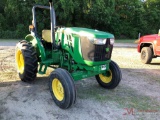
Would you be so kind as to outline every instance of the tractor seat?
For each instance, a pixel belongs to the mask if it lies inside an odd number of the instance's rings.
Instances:
[[[42,36],[43,40],[49,43],[51,43],[51,30],[42,30]]]

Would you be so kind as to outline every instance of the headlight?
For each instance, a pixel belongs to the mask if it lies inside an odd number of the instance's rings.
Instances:
[[[88,39],[94,44],[99,45],[105,45],[106,43],[107,38],[105,39],[91,38]],[[113,46],[114,42],[114,38],[110,38],[109,41],[110,39],[110,44],[112,44]]]
[[[112,44],[113,45],[115,40],[113,39],[115,38],[111,38],[110,40],[110,44]]]
[[[94,44],[101,45],[105,45],[106,43],[106,39],[101,39],[93,38],[89,38],[90,41]]]
[[[94,39],[94,44],[101,45],[107,44],[106,43],[106,39]]]

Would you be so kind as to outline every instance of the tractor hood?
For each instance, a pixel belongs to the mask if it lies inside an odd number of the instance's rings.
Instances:
[[[64,33],[69,34],[74,34],[79,36],[83,36],[91,38],[105,38],[103,39],[108,38],[114,38],[114,35],[110,33],[97,30],[90,29],[86,28],[75,27],[72,27],[68,28],[62,28]]]

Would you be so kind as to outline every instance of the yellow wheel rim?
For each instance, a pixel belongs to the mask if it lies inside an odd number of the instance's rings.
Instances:
[[[16,53],[16,61],[18,72],[22,74],[24,71],[24,58],[21,50],[17,50]]]
[[[109,77],[102,75],[104,74],[99,74],[100,80],[105,83],[110,83],[112,79],[112,74],[111,70],[109,70],[110,76],[107,76]]]
[[[53,78],[52,85],[52,89],[54,94],[57,100],[58,99],[60,101],[62,101],[64,97],[64,89],[60,81],[56,78],[54,80]]]

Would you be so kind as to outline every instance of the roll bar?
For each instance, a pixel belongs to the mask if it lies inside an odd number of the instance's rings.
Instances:
[[[58,48],[58,47],[55,42],[55,34],[56,22],[56,18],[55,11],[53,5],[52,0],[49,0],[49,2],[50,6],[35,5],[33,6],[32,11],[33,19],[33,23],[32,23],[34,26],[34,32],[36,37],[37,35],[37,31],[36,16],[36,8],[45,9],[46,9],[50,10],[50,14],[51,24],[51,40],[53,47],[54,48]]]

